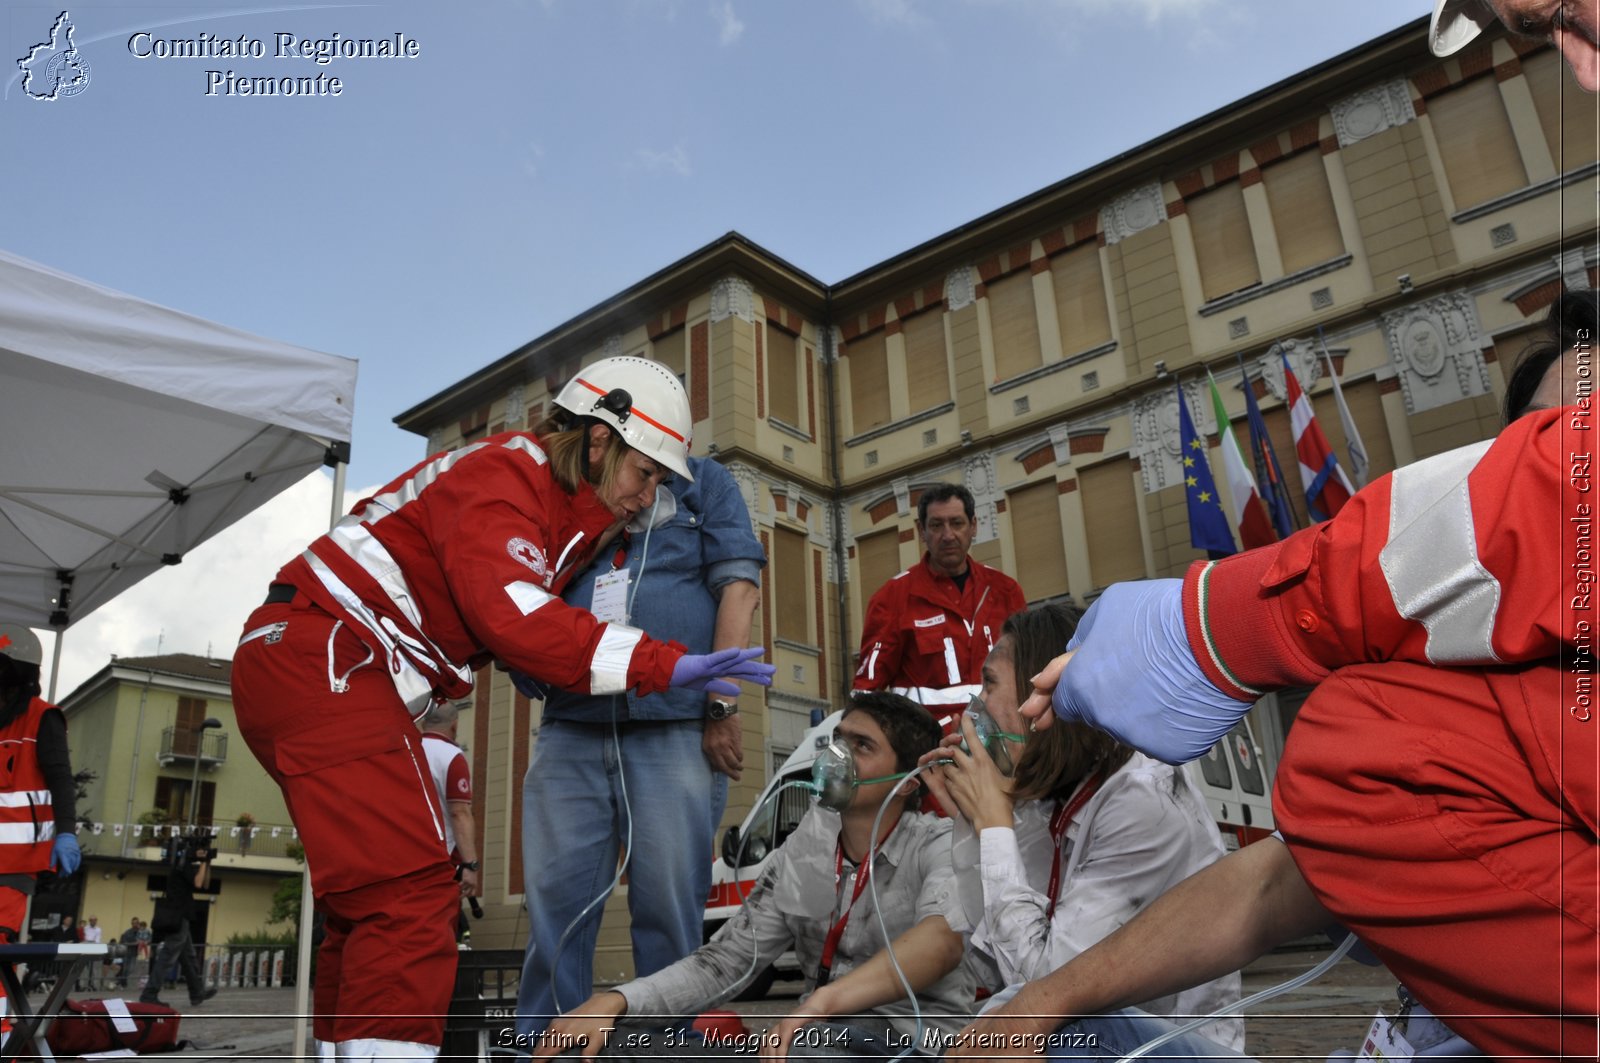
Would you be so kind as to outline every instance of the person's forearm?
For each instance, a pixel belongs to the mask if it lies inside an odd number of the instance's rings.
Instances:
[[[714,626],[712,650],[749,646],[754,614],[760,599],[759,586],[747,580],[739,579],[730,582],[722,587]]]
[[[921,991],[941,979],[959,964],[965,951],[962,937],[950,929],[943,916],[929,916],[895,939],[892,946],[894,956],[913,991]],[[865,963],[816,991],[807,1003],[827,1015],[858,1014],[905,998],[906,991],[894,969],[887,949],[880,951]]]
[[[447,802],[447,810],[450,817],[457,851],[463,863],[477,863],[479,858],[476,847],[475,824],[470,803],[459,801]]]
[[[1067,1015],[1099,1014],[1173,994],[1235,971],[1276,945],[1327,926],[1334,920],[1314,898],[1282,843],[1269,838],[1237,851],[1174,887],[1123,927],[1054,972],[1026,987],[1026,1007]]]

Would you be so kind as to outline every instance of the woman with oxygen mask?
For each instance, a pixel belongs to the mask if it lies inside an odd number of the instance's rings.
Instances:
[[[968,1020],[974,987],[964,963],[963,937],[949,928],[956,911],[948,844],[949,821],[915,811],[918,781],[905,777],[939,740],[939,728],[922,708],[898,695],[874,692],[852,699],[836,727],[835,748],[818,775],[828,807],[814,806],[772,858],[735,916],[692,955],[664,970],[599,994],[552,1022],[544,1037],[523,1043],[542,1059],[581,1044],[584,1056],[597,1055],[609,1030],[608,1059],[725,1055],[756,1049],[769,1061],[807,1057],[883,1059],[939,1046]],[[756,971],[792,947],[807,980],[806,994],[794,1011],[767,1033],[705,1041],[650,1025],[701,1012],[731,998]],[[624,1015],[629,1025],[613,1029]]]
[[[982,742],[975,711],[922,762],[949,761],[928,774],[928,787],[953,815],[952,856],[972,945],[992,987],[1013,987],[1049,973],[1118,928],[1167,889],[1223,856],[1221,839],[1204,801],[1181,770],[1156,762],[1083,725],[1031,733],[1016,708],[1028,692],[1027,682],[1071,636],[1080,613],[1068,605],[1046,605],[1012,615],[984,666],[983,705],[1001,730]],[[1152,1013],[1206,1014],[1239,999],[1240,978],[1233,972],[1188,991],[1145,1003]],[[1213,1022],[1205,1032],[1221,1046],[1243,1047],[1242,1020],[1226,1019]],[[995,1003],[1009,999],[1015,988],[996,993]]]

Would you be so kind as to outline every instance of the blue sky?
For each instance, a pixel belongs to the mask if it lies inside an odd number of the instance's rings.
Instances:
[[[826,283],[842,278],[1427,13],[1427,0],[691,0],[510,0],[494,3],[333,5],[74,3],[68,8],[91,81],[81,94],[47,103],[26,98],[14,61],[47,36],[60,6],[5,5],[0,130],[10,163],[0,171],[0,247],[92,281],[247,330],[360,360],[351,486],[379,484],[423,456],[423,441],[392,426],[394,415],[717,236],[736,229]],[[115,654],[152,653],[160,630],[164,648],[203,652],[202,638],[223,656],[244,615],[231,606],[201,620],[150,615],[78,639],[87,655],[69,685]],[[278,32],[312,38],[414,38],[416,59],[338,59],[326,65],[273,55]],[[206,95],[210,69],[250,76],[340,77],[342,95],[291,98]],[[156,38],[260,38],[266,58],[137,58],[128,39],[141,30]],[[291,552],[262,531],[228,548],[239,556],[276,549],[269,572]],[[309,487],[294,505],[315,512],[307,538],[327,515]]]

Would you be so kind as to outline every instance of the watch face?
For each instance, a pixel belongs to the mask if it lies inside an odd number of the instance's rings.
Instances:
[[[707,715],[711,720],[721,720],[729,718],[737,712],[737,706],[732,703],[713,699],[709,704]]]

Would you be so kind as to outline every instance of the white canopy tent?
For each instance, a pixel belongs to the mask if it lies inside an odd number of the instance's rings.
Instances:
[[[348,457],[357,367],[354,361],[268,340],[115,292],[0,251],[0,612],[0,616],[44,628],[62,631],[163,565],[179,563],[190,550],[320,466]]]
[[[242,332],[100,287],[0,250],[0,617],[56,630],[52,693],[65,629],[163,565],[180,563],[187,552],[324,464],[336,464],[333,513],[338,513],[351,434],[357,366],[354,360],[314,352]],[[297,1051],[304,1046],[310,963],[310,887],[304,876],[295,1040]]]

